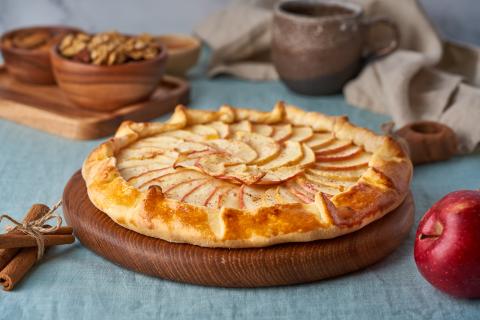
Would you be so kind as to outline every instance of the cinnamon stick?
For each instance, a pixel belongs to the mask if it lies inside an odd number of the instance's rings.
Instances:
[[[41,204],[34,204],[29,210],[23,221],[26,222],[30,222],[38,219],[45,215],[49,210],[48,206]],[[9,249],[0,249],[0,271],[4,268],[20,250],[19,248],[13,248]],[[13,233],[12,231],[7,234]]]
[[[37,241],[32,236],[24,234],[19,234],[12,233],[8,234],[0,234],[0,248],[3,249],[33,247],[37,247]],[[47,234],[42,236],[45,247],[56,245],[61,245],[73,243],[75,239],[73,235],[63,234]]]
[[[32,247],[30,248],[25,248],[21,249],[17,255],[10,261],[4,269],[0,271],[0,285],[2,285],[5,291],[11,291],[14,287],[26,274],[35,264],[37,260],[37,247]]]
[[[3,286],[4,290],[8,291],[12,290],[15,286],[37,262],[37,258],[38,248],[36,247],[8,249],[0,250],[0,252],[3,252],[5,257],[11,254],[11,252],[15,252],[16,254],[6,265],[0,268],[0,286]],[[27,215],[24,221],[29,221],[36,220],[48,213],[49,209],[48,207],[42,204],[37,204],[32,206]],[[72,233],[72,228],[68,227],[61,227],[55,232],[60,235],[65,234],[67,235]]]

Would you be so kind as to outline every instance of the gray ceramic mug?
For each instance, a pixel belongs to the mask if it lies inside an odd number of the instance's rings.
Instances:
[[[363,10],[359,5],[350,2],[330,1],[282,1],[275,8],[272,35],[272,60],[281,79],[290,89],[301,94],[314,95],[334,94],[340,91],[345,83],[356,75],[365,61],[370,58],[383,56],[397,49],[399,39],[398,32],[394,24],[385,18],[378,18],[367,21],[362,20]]]

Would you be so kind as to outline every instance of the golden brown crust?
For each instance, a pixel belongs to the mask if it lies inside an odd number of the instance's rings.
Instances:
[[[165,123],[145,123],[123,122],[114,137],[93,150],[83,164],[82,174],[86,182],[89,197],[94,205],[122,226],[143,234],[174,242],[184,242],[202,246],[217,247],[260,247],[284,242],[309,241],[336,237],[359,229],[394,209],[403,201],[408,191],[412,173],[412,166],[408,157],[399,144],[389,137],[379,136],[368,130],[351,125],[346,117],[332,117],[313,112],[306,112],[298,108],[278,103],[272,112],[262,112],[246,109],[237,109],[224,105],[217,111],[190,110],[182,106],[177,107],[171,119]],[[260,207],[255,210],[223,207],[219,209],[193,205],[165,197],[160,187],[153,185],[143,192],[123,178],[117,167],[117,156],[119,152],[140,139],[164,132],[181,129],[191,125],[217,121],[232,123],[240,120],[247,120],[254,123],[276,124],[287,121],[295,125],[310,126],[316,131],[330,131],[339,139],[348,140],[372,154],[368,167],[355,184],[331,197],[318,191],[312,203],[289,203]]]

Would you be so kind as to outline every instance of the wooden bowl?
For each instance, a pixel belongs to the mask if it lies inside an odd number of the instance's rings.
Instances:
[[[15,29],[3,34],[0,40],[0,46],[6,67],[9,74],[21,81],[36,84],[48,85],[55,84],[55,79],[52,70],[49,52],[50,47],[56,45],[64,34],[70,32],[78,32],[79,29],[66,26],[41,26],[37,27],[31,27]],[[24,32],[34,32],[36,31],[40,32],[45,31],[52,34],[52,39],[43,47],[35,49],[28,49],[15,47],[9,44],[12,40],[14,36]]]
[[[457,139],[453,130],[449,127],[440,123],[431,121],[419,121],[407,125],[399,129],[395,134],[404,139],[407,143],[409,148],[410,158],[415,165],[425,163],[447,160],[457,153]]]
[[[172,75],[184,77],[188,70],[196,64],[199,58],[201,46],[200,40],[192,36],[176,34],[159,35],[157,39],[167,47],[169,58],[166,67],[166,73]]]
[[[148,99],[157,87],[163,76],[167,57],[167,50],[163,45],[159,44],[160,52],[156,57],[152,59],[108,66],[89,64],[70,60],[60,55],[58,51],[58,46],[53,47],[50,51],[50,55],[52,63],[54,74],[59,87],[65,93],[67,97],[77,105],[84,108],[106,112],[110,111]]]

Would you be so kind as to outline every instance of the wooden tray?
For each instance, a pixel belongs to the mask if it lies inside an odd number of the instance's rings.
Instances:
[[[33,85],[17,81],[8,75],[4,66],[0,66],[0,117],[12,121],[54,134],[73,139],[93,139],[110,135],[115,131],[123,120],[146,121],[170,111],[178,104],[188,104],[189,92],[189,86],[186,81],[175,77],[165,76],[150,100],[125,107],[110,113],[105,113],[87,110],[78,107],[68,100],[61,90],[56,86]]]
[[[408,196],[404,203],[398,208],[379,220],[354,233],[334,239],[302,243],[290,243],[263,248],[237,249],[205,248],[187,244],[177,244],[142,235],[117,225],[105,214],[94,207],[87,196],[85,184],[80,172],[76,172],[66,186],[63,195],[63,209],[66,220],[74,229],[75,236],[80,240],[82,244],[102,256],[121,266],[146,274],[170,280],[210,286],[233,287],[258,287],[301,283],[314,281],[340,275],[360,269],[377,262],[395,249],[408,234],[413,223],[414,207],[412,196]]]

